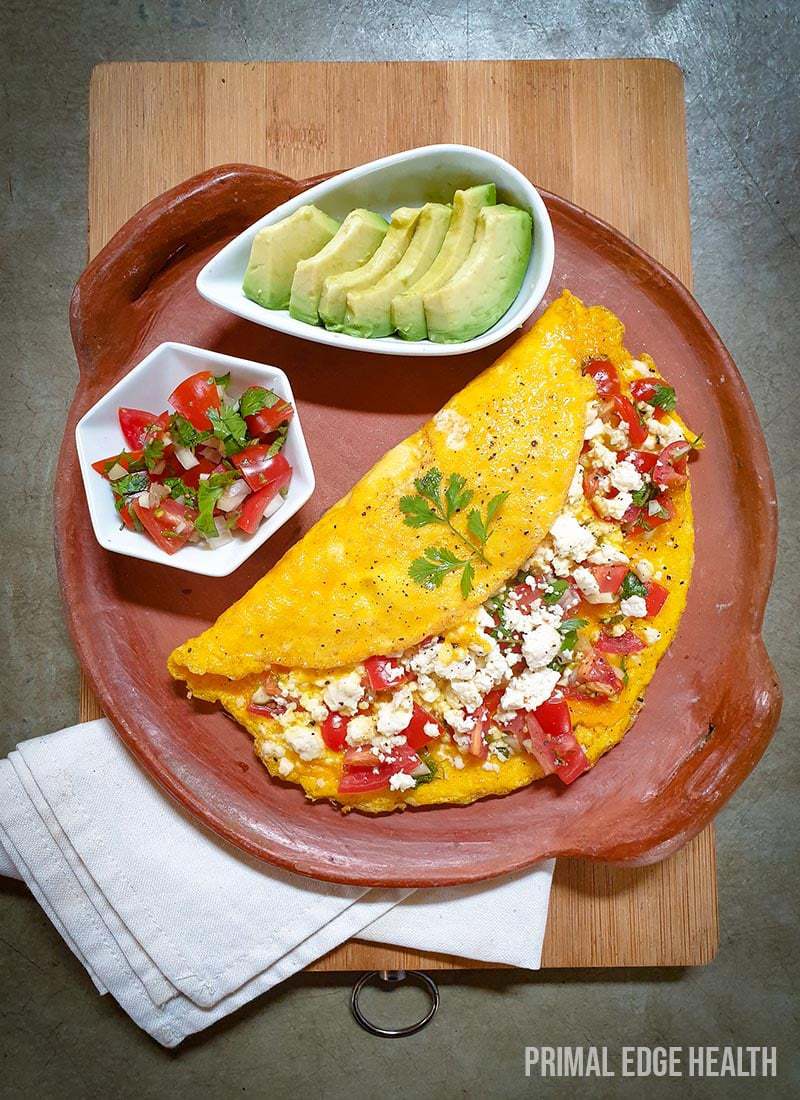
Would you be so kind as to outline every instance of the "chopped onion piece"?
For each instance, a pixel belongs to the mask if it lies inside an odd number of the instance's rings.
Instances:
[[[267,506],[263,515],[262,519],[266,519],[276,513],[284,503],[285,498],[278,493]]]
[[[175,448],[175,456],[183,468],[187,470],[191,469],[199,464],[199,460],[189,448],[181,446]]]
[[[420,778],[431,774],[431,770],[425,763],[421,762],[410,773],[411,776],[415,778]]]
[[[203,447],[200,452],[201,456],[211,461],[218,461],[221,455],[221,451],[219,447],[209,441],[209,444]]]
[[[119,463],[115,463],[109,470],[107,476],[110,481],[116,481],[125,476],[128,471]]]
[[[253,694],[251,701],[258,705],[264,705],[272,698],[263,686],[259,686]]]
[[[226,524],[225,520],[221,516],[214,517],[214,522],[218,533],[217,537],[206,538],[206,546],[211,549],[216,549],[232,541],[232,536]]]
[[[152,509],[156,508],[162,500],[170,495],[169,490],[166,486],[160,483],[155,482],[150,485],[148,493],[149,503],[148,507]]]
[[[243,477],[233,482],[227,487],[217,503],[217,507],[222,511],[227,512],[231,511],[235,508],[252,492]]]

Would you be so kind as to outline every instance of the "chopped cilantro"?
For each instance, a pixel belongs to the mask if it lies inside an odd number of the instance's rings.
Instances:
[[[243,417],[254,415],[260,412],[265,408],[271,408],[280,400],[279,396],[269,389],[258,387],[250,387],[242,396],[239,403],[240,412]]]
[[[644,483],[640,489],[633,491],[631,495],[633,504],[639,507],[643,507],[651,500],[655,498],[660,489],[652,481]]]
[[[144,471],[137,471],[126,475],[110,484],[115,495],[121,497],[139,493],[147,490],[149,486],[149,479],[148,474]]]
[[[162,438],[155,438],[150,440],[145,444],[144,451],[144,461],[148,470],[151,471],[163,460],[165,445]]]
[[[415,787],[431,782],[436,777],[438,770],[436,763],[427,751],[423,750],[419,750],[418,755],[423,764],[429,769],[429,773],[415,778]]]
[[[207,414],[212,424],[213,435],[222,441],[227,456],[242,450],[246,444],[248,436],[246,424],[236,406],[222,406],[219,410],[209,409]]]
[[[197,497],[198,516],[195,521],[195,528],[202,534],[210,538],[216,537],[218,533],[213,514],[217,502],[222,495],[226,487],[240,475],[235,471],[230,471],[223,473],[213,474],[208,478],[199,482]]]
[[[564,620],[559,624],[558,629],[562,636],[562,640],[561,651],[573,651],[577,643],[577,636],[578,630],[588,624],[588,620],[576,618]]]
[[[676,394],[674,388],[662,383],[657,386],[654,392],[648,399],[648,404],[662,409],[667,412],[675,411],[676,405]]]
[[[567,590],[569,584],[566,580],[558,578],[554,578],[546,583],[542,597],[542,602],[547,605],[552,605],[558,602],[563,596]]]
[[[184,417],[178,413],[174,413],[170,419],[169,428],[169,433],[176,445],[193,449],[201,442],[209,437],[210,432],[200,432]]]
[[[197,508],[197,503],[198,493],[196,489],[186,485],[182,478],[178,477],[168,477],[164,479],[164,483],[169,490],[172,498],[181,501],[187,506],[193,508]]]
[[[646,599],[647,594],[647,590],[645,586],[634,572],[629,571],[623,580],[620,590],[620,599],[627,599],[633,596],[639,596]]]
[[[276,436],[270,445],[268,451],[268,457],[271,458],[278,454],[282,448],[286,440],[288,433],[288,425],[284,425],[277,429]]]
[[[229,370],[227,373],[219,376],[215,376],[214,381],[217,386],[224,390],[228,389],[231,379],[231,373]]]

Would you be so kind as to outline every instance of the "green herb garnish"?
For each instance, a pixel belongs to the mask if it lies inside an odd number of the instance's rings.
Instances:
[[[268,451],[268,457],[271,458],[278,454],[282,448],[286,440],[288,433],[288,425],[284,425],[276,430],[276,436],[270,445]]]
[[[206,412],[211,422],[213,435],[223,443],[226,455],[231,455],[243,449],[246,444],[248,435],[246,423],[240,414],[236,406],[222,406],[219,411],[210,409]]]
[[[144,461],[148,470],[151,471],[163,460],[165,445],[162,438],[155,438],[146,442],[144,449]]]
[[[562,637],[561,651],[573,651],[577,643],[577,631],[588,624],[588,620],[577,618],[563,620],[557,628]]]
[[[279,396],[269,389],[258,387],[251,387],[242,396],[239,403],[240,412],[243,417],[257,414],[265,408],[271,408],[280,400]]]
[[[228,471],[228,472],[213,474],[208,478],[199,482],[197,497],[198,516],[195,521],[195,528],[202,534],[210,538],[216,538],[218,533],[213,514],[214,508],[227,486],[239,476],[236,471]]]
[[[548,606],[557,603],[563,596],[567,590],[569,584],[566,580],[558,578],[554,578],[547,582],[541,597],[543,603]]]
[[[201,442],[210,436],[210,432],[200,432],[184,417],[178,413],[171,415],[169,426],[169,433],[175,444],[182,447],[193,449]]]
[[[647,590],[645,586],[634,572],[629,571],[623,580],[620,590],[620,599],[627,599],[633,596],[639,596],[646,599],[647,594]]]
[[[187,506],[193,508],[197,508],[197,502],[198,494],[197,490],[189,486],[179,477],[168,477],[163,480],[165,485],[169,490],[172,498],[181,501]]]
[[[127,474],[118,480],[111,482],[112,489],[115,495],[121,497],[140,493],[146,491],[149,487],[149,479],[148,474],[144,471],[138,471]]]
[[[463,598],[467,598],[472,589],[475,559],[490,565],[483,549],[490,536],[492,525],[508,493],[501,493],[492,498],[487,505],[485,517],[475,508],[468,515],[465,534],[456,527],[453,520],[472,500],[474,492],[466,487],[466,479],[458,474],[451,474],[442,494],[442,473],[435,466],[414,482],[417,494],[401,497],[400,507],[406,525],[416,528],[432,525],[446,526],[469,551],[468,556],[460,558],[445,547],[431,547],[426,550],[423,557],[415,560],[408,571],[411,578],[429,590],[440,587],[448,572],[461,571],[460,587]]]
[[[631,496],[633,504],[642,508],[658,495],[659,489],[653,482],[644,483],[641,488],[632,492]]]
[[[659,384],[655,389],[654,393],[647,399],[647,403],[651,405],[662,409],[667,412],[675,411],[676,405],[676,394],[674,388],[665,384]]]
[[[231,373],[229,370],[227,373],[219,376],[215,376],[214,380],[216,385],[224,390],[228,389],[231,379]]]
[[[437,765],[429,753],[424,750],[418,750],[418,755],[422,763],[424,763],[429,770],[428,774],[417,777],[415,777],[415,787],[431,782],[436,777],[438,770]]]

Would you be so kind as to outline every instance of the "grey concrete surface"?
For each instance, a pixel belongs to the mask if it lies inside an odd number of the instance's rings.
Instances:
[[[797,1017],[798,569],[797,393],[800,328],[798,5],[794,2],[674,0],[428,3],[391,0],[202,3],[198,0],[74,2],[1,2],[2,146],[0,316],[5,377],[0,514],[2,568],[2,753],[19,740],[69,723],[76,715],[76,665],[62,624],[52,551],[50,491],[64,412],[77,377],[65,319],[68,296],[85,257],[87,80],[95,62],[118,59],[424,59],[505,57],[658,56],[676,60],[686,76],[696,294],[733,353],[753,393],[773,457],[783,516],[779,566],[765,634],[787,691],[784,718],[771,750],[719,818],[719,866],[722,942],[715,964],[695,971],[452,974],[443,980],[442,1011],[427,1032],[395,1044],[360,1033],[346,1015],[347,980],[299,977],[174,1053],[165,1053],[129,1023],[110,998],[98,998],[85,974],[24,888],[0,881],[0,1095],[28,1097],[130,1097],[324,1094],[331,1097],[571,1095],[578,1084],[588,1096],[642,1095],[789,1096],[800,1090]],[[522,1073],[524,1044],[778,1044],[780,1077],[775,1081],[526,1081]]]

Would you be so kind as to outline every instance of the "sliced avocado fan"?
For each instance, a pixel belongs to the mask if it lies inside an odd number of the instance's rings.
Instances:
[[[500,319],[515,299],[525,276],[532,245],[532,218],[527,211],[503,204],[483,208],[478,216],[474,241],[467,258],[449,281],[438,289],[425,294],[424,303],[428,336],[433,342],[448,343],[463,342],[483,333]]]
[[[456,191],[453,200],[453,212],[451,222],[440,251],[428,270],[410,289],[393,300],[391,309],[392,323],[399,336],[409,340],[423,340],[428,336],[423,300],[425,294],[436,290],[448,282],[467,257],[474,239],[477,217],[483,207],[494,205],[496,200],[495,184],[487,184]]]
[[[255,235],[242,287],[244,295],[267,309],[286,309],[289,304],[291,287],[297,263],[315,254],[331,240],[339,228],[338,222],[313,205],[309,204],[300,207],[280,222],[263,228]]]
[[[370,287],[398,264],[408,248],[416,227],[422,209],[402,207],[393,212],[389,229],[379,247],[368,262],[358,269],[331,276],[325,280],[319,303],[319,316],[326,327],[334,331],[343,331],[348,295],[352,292]]]
[[[325,279],[329,276],[361,267],[369,260],[383,240],[389,225],[382,216],[365,209],[356,209],[347,215],[333,238],[317,253],[297,263],[291,287],[289,313],[294,318],[312,324],[319,324],[318,307],[320,295]]]
[[[363,337],[384,337],[392,334],[391,303],[395,297],[411,287],[430,267],[440,250],[451,219],[452,207],[448,204],[428,203],[421,210],[411,242],[399,262],[372,285],[363,289],[351,290],[347,295],[347,309],[340,329],[347,333]],[[384,243],[388,242],[391,230]]]

